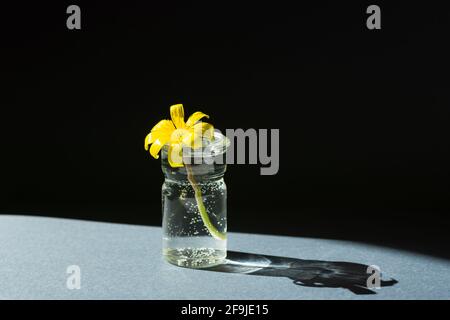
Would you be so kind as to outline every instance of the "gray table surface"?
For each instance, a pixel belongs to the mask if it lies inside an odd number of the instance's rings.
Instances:
[[[7,299],[450,299],[450,262],[443,259],[392,249],[353,242],[306,238],[234,233],[229,233],[229,248],[232,252],[229,264],[208,270],[197,270],[177,267],[164,262],[161,256],[161,229],[157,227],[127,225],[53,218],[0,215],[0,299]],[[398,282],[373,291],[377,294],[356,294],[347,288],[335,287],[329,284],[323,287],[301,285],[309,273],[323,273],[326,280],[330,274],[338,279],[340,275],[346,276],[344,269],[350,265],[335,265],[330,261],[341,261],[380,266],[384,278],[394,277]],[[69,290],[66,284],[69,275],[66,269],[71,265],[78,265],[81,271],[81,289]]]

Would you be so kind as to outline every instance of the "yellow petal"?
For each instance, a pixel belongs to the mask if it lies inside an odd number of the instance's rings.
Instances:
[[[202,123],[198,123],[191,127],[190,132],[190,134],[185,136],[183,139],[183,144],[184,144],[194,149],[202,148],[203,144],[203,138],[207,139],[212,140],[214,135],[214,128],[211,124],[204,122],[200,122]]]
[[[173,122],[169,120],[160,120],[151,130],[151,132],[160,131],[169,131],[171,132],[176,129],[175,128]]]
[[[186,126],[189,127],[193,126],[196,123],[204,117],[209,118],[209,116],[199,111],[194,113],[187,119]]]
[[[182,151],[182,144],[180,143],[174,143],[169,146],[168,155],[168,161],[171,167],[182,167],[184,166],[183,162]]]
[[[162,147],[170,140],[170,136],[166,136],[168,137],[163,137],[156,139],[153,143],[150,148],[150,154],[156,159],[160,158],[159,157],[158,153],[159,153]]]
[[[197,135],[200,135],[210,140],[212,140],[214,137],[214,129],[213,125],[210,124],[205,122],[202,122],[195,124],[192,128]]]
[[[144,141],[144,146],[145,150],[148,150],[148,146],[154,141],[150,142],[152,140],[151,133],[149,133],[146,137]]]
[[[184,136],[182,140],[182,144],[189,147],[193,148],[195,135],[194,136],[194,132],[190,132],[190,133]]]
[[[184,109],[182,104],[171,105],[170,110],[171,118],[177,129],[183,128],[185,127],[184,116]]]
[[[166,140],[172,133],[175,129],[174,125],[173,125],[172,121],[168,120],[161,120],[152,128],[151,132],[147,135],[145,139],[144,146],[145,150],[148,150],[148,146],[154,142],[155,140],[160,139]]]

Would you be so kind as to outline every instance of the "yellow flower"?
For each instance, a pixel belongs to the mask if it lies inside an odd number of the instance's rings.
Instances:
[[[182,104],[177,104],[170,107],[171,120],[162,120],[155,125],[145,139],[144,146],[154,158],[158,159],[160,151],[164,145],[168,144],[169,148],[168,153],[168,158],[169,164],[173,167],[183,167],[182,156],[183,146],[189,147],[193,149],[197,149],[202,147],[202,138],[205,137],[212,140],[214,136],[214,127],[208,123],[200,121],[203,118],[209,118],[209,116],[199,111],[192,114],[185,123],[184,118],[184,109]]]

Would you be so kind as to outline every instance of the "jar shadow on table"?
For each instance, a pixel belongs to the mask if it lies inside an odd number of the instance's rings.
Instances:
[[[263,276],[280,277],[285,277],[291,279],[295,285],[310,287],[333,288],[345,288],[358,295],[365,294],[376,294],[375,290],[371,288],[372,280],[368,278],[374,274],[370,272],[369,265],[351,262],[310,260],[304,260],[300,259],[232,251],[228,251],[226,261],[219,265],[203,269],[204,270],[229,273],[234,273]],[[378,283],[380,287],[392,286],[399,282],[394,279],[382,279],[382,274],[380,274],[380,282]]]

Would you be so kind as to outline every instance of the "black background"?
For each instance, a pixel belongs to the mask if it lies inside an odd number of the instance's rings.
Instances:
[[[388,3],[338,2],[289,5],[280,2],[236,4],[215,2],[178,5],[169,1],[75,2],[2,4],[0,20],[2,86],[0,124],[1,154],[0,213],[27,214],[153,225],[161,224],[160,190],[163,179],[159,161],[150,157],[143,147],[144,137],[158,120],[169,117],[170,104],[183,103],[187,114],[200,110],[210,115],[210,121],[218,128],[280,128],[280,170],[276,176],[260,176],[258,165],[230,165],[227,173],[229,230],[357,240],[409,249],[448,257],[449,229],[449,33],[450,10],[438,4],[402,2]],[[379,4],[382,12],[382,30],[368,30],[366,9],[369,4]],[[71,3],[81,6],[82,30],[68,30],[66,9]]]

